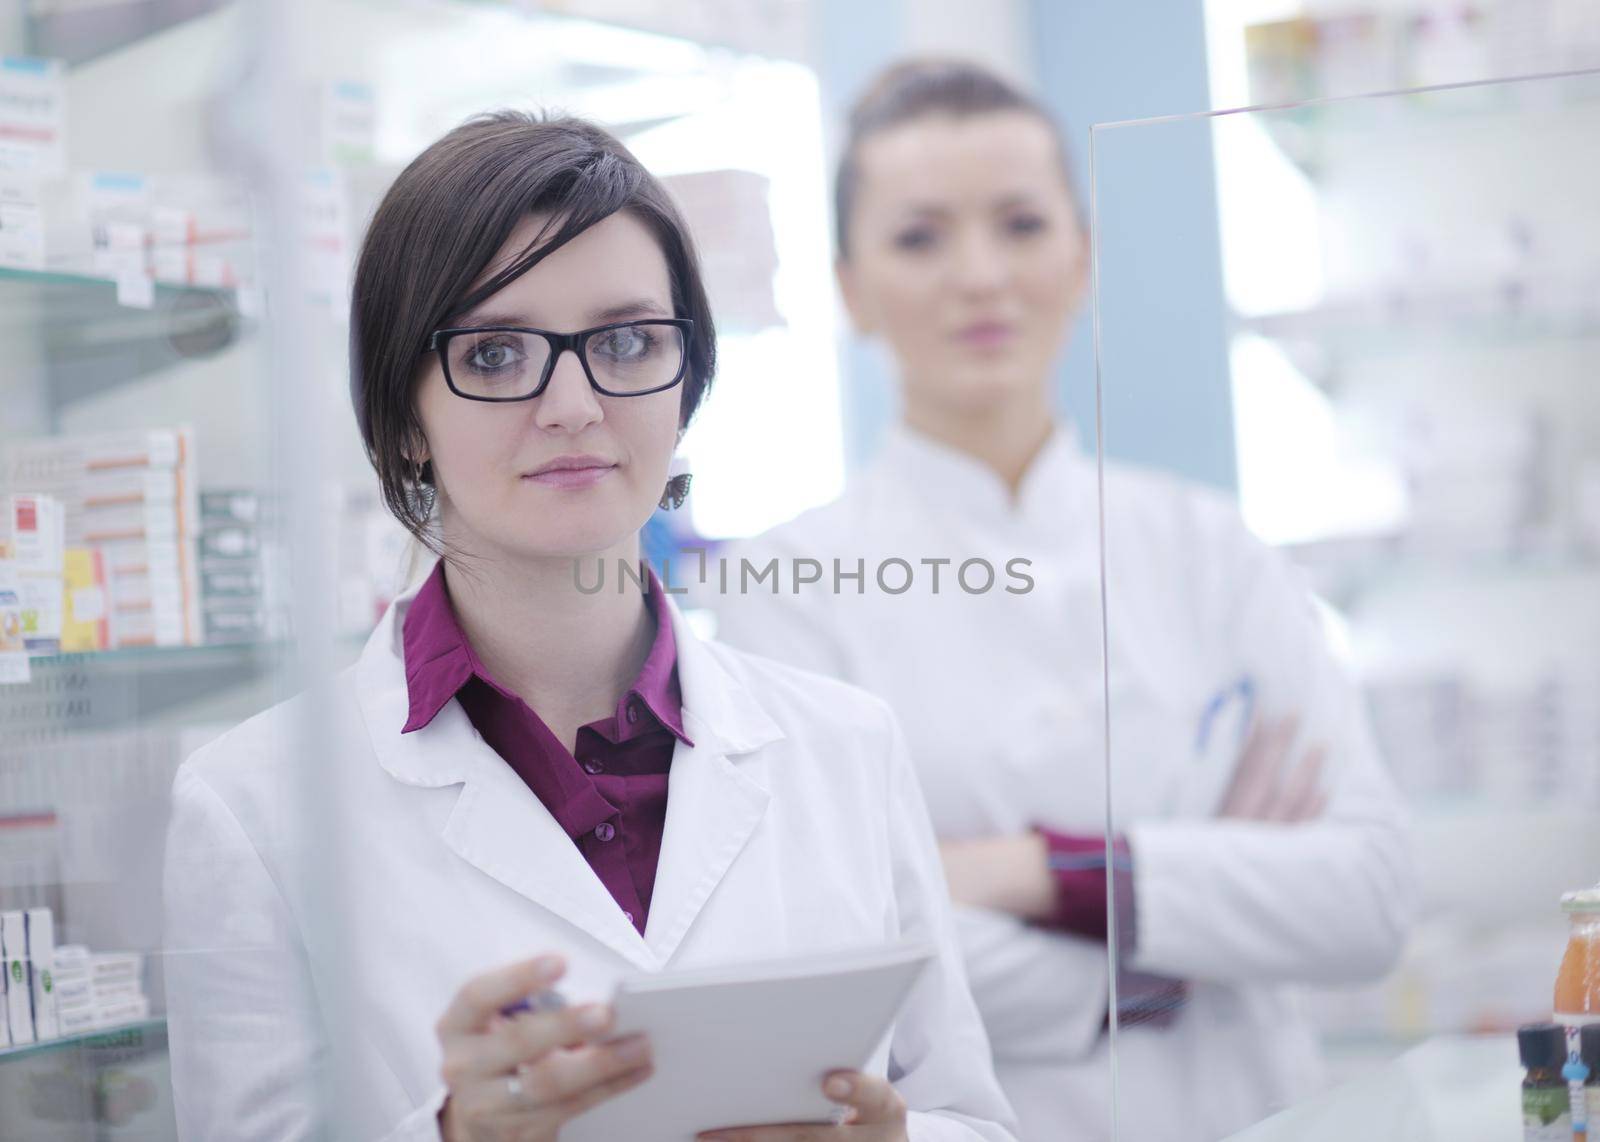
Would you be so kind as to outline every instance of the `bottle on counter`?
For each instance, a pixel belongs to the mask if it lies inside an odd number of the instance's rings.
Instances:
[[[1554,1023],[1525,1025],[1518,1030],[1518,1046],[1522,1065],[1526,1072],[1522,1085],[1522,1110],[1525,1142],[1573,1142],[1572,1116],[1568,1086],[1561,1073],[1568,1056],[1564,1028]]]
[[[1569,942],[1556,979],[1554,998],[1555,1020],[1561,1024],[1575,1027],[1600,1021],[1600,886],[1563,895],[1560,903],[1570,922]]]

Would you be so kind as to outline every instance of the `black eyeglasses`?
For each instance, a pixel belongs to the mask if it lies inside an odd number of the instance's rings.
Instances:
[[[437,352],[449,390],[466,399],[493,402],[523,401],[539,396],[546,388],[560,354],[570,349],[576,354],[592,388],[603,395],[622,397],[642,396],[669,389],[683,380],[694,322],[687,318],[617,322],[571,333],[507,326],[441,329],[431,334],[424,350]]]

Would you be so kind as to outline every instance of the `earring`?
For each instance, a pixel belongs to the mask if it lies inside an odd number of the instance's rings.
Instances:
[[[662,510],[672,510],[681,507],[688,494],[692,475],[688,473],[682,473],[669,479],[658,505]]]
[[[416,466],[413,478],[412,496],[418,513],[424,519],[432,516],[436,500],[437,490],[433,483],[431,469],[431,461],[424,461]]]

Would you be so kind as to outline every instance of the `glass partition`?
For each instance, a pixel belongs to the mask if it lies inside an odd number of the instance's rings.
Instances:
[[[170,788],[177,764],[204,741],[273,700],[277,637],[255,540],[256,513],[270,474],[257,244],[259,220],[247,185],[212,129],[228,116],[235,80],[224,66],[240,43],[238,13],[215,3],[145,4],[129,19],[53,5],[13,6],[0,28],[0,313],[7,348],[0,374],[0,921],[7,970],[0,1042],[0,1137],[12,1139],[172,1138],[174,1121],[167,1048],[161,873]]]
[[[1517,1026],[1547,1021],[1568,931],[1560,897],[1600,880],[1600,333],[1599,73],[1587,72],[1095,127],[1092,136],[1108,721],[1107,833],[1126,842],[1132,888],[1114,896],[1119,946],[1116,1100],[1121,1138],[1507,1138],[1519,1126]],[[1182,311],[1160,311],[1148,283],[1186,276],[1200,284]]]

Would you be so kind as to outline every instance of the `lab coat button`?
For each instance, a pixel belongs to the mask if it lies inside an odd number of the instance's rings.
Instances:
[[[609,842],[615,836],[615,830],[613,825],[608,822],[603,822],[594,829],[594,835],[602,842]]]

